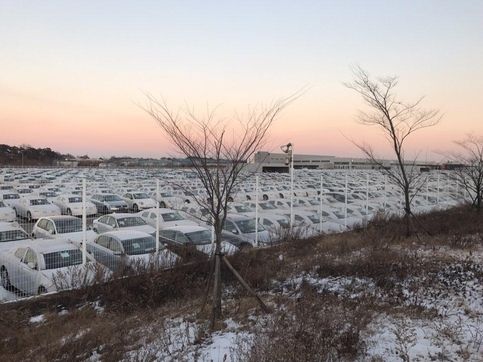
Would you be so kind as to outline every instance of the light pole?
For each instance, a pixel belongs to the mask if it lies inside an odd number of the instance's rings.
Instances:
[[[289,156],[285,159],[285,163],[287,166],[290,165],[291,182],[290,203],[290,229],[292,232],[294,222],[293,201],[293,197],[294,191],[293,193],[294,179],[294,172],[293,161],[294,163],[293,148],[294,148],[292,143],[288,143],[287,145],[283,145],[281,146],[281,150]]]

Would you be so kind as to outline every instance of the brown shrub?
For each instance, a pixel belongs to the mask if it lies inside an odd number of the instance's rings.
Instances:
[[[353,360],[357,356],[363,353],[365,346],[361,339],[361,333],[370,319],[365,309],[358,302],[335,300],[331,297],[320,295],[308,286],[302,286],[300,297],[291,305],[286,305],[268,317],[262,320],[256,328],[253,336],[249,338],[240,338],[232,350],[231,357],[233,361],[302,361]]]

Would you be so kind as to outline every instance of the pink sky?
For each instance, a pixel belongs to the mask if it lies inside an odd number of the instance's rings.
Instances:
[[[173,154],[172,149],[157,124],[135,104],[146,102],[141,90],[165,96],[174,110],[186,103],[200,111],[218,106],[220,117],[232,117],[235,108],[239,113],[258,103],[267,104],[280,97],[288,96],[308,84],[311,89],[287,109],[273,127],[267,150],[276,151],[281,143],[293,142],[296,153],[358,157],[362,154],[346,137],[371,143],[382,157],[392,157],[386,141],[375,129],[357,125],[354,118],[363,105],[359,96],[340,84],[351,80],[350,64],[358,63],[375,76],[398,75],[401,83],[396,90],[402,99],[412,101],[425,94],[423,107],[440,108],[445,117],[437,127],[420,131],[408,140],[406,154],[411,157],[420,151],[420,158],[441,160],[440,151],[447,151],[469,131],[483,136],[483,122],[480,107],[483,84],[482,3],[475,0],[459,4],[445,1],[403,2],[372,2],[361,7],[350,1],[293,3],[283,1],[275,7],[265,2],[247,3],[243,5],[187,2],[183,1],[171,4],[124,2],[94,4],[88,9],[80,3],[52,1],[29,3],[8,0],[0,5],[0,35],[3,44],[0,56],[0,143],[15,145],[28,144],[34,147],[49,147],[56,151],[93,157],[128,156],[161,157]]]

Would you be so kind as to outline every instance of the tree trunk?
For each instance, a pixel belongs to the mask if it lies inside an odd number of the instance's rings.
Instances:
[[[405,202],[405,206],[404,211],[405,209],[406,229],[406,237],[409,237],[411,234],[411,219],[410,221],[411,214],[410,201],[409,188],[405,188],[404,190]]]
[[[217,320],[221,319],[222,314],[221,305],[221,275],[220,260],[220,256],[217,252],[215,255],[215,275],[213,295],[213,304],[212,325],[212,329],[214,329],[215,323]]]

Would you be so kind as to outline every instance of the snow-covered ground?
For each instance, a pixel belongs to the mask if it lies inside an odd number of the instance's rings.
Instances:
[[[342,276],[320,278],[317,273],[301,272],[273,286],[278,294],[291,301],[303,298],[302,289],[308,285],[317,293],[354,301],[363,300],[369,296],[380,301],[393,301],[396,295],[400,300],[400,313],[375,308],[370,321],[360,335],[365,347],[355,361],[462,361],[483,361],[483,265],[483,252],[478,250],[467,251],[455,250],[445,247],[413,249],[421,262],[438,258],[444,262],[433,269],[400,281],[394,291],[387,291],[369,278]],[[239,350],[250,347],[264,325],[263,321],[273,318],[273,314],[254,314],[250,326],[229,318],[223,321],[224,328],[210,334],[208,324],[193,313],[155,321],[143,327],[152,337],[142,347],[130,352],[123,361],[153,360],[158,361],[210,361],[237,362],[241,361]],[[5,302],[16,298],[15,294],[0,288],[0,301]],[[30,324],[42,323],[46,321],[43,315],[31,317]],[[104,358],[94,350],[88,362],[100,361]],[[94,307],[100,313],[105,313],[105,309]],[[270,300],[270,292],[263,299]],[[271,308],[278,307],[272,303]]]

